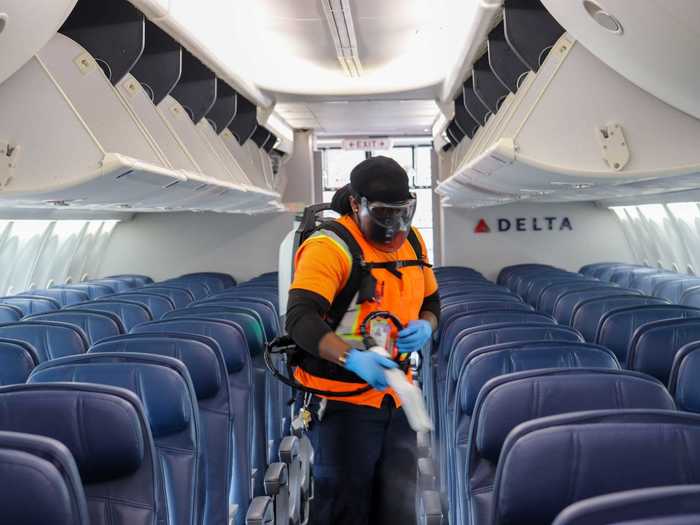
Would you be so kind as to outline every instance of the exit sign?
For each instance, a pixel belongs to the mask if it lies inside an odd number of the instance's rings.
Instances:
[[[353,138],[343,139],[342,144],[342,150],[387,150],[392,148],[392,140],[384,136],[384,138]]]

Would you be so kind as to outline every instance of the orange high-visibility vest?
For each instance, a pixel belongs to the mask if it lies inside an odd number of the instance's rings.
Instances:
[[[355,297],[336,328],[336,333],[355,347],[362,348],[360,325],[368,314],[375,311],[389,311],[398,317],[405,326],[409,321],[418,319],[424,298],[437,292],[437,283],[425,256],[425,246],[416,229],[413,233],[420,242],[423,265],[401,266],[395,269],[371,268],[371,274],[376,279],[375,300],[358,303]],[[353,265],[353,254],[345,241],[333,231],[321,228],[302,244],[295,257],[295,276],[291,288],[310,291],[322,296],[332,304],[343,291],[348,283]],[[342,392],[356,390],[364,385],[361,379],[339,366],[309,354],[304,356],[303,364],[295,370],[295,379],[304,385],[319,390]],[[408,239],[396,252],[388,253],[375,249],[366,239],[351,216],[343,216],[336,222],[344,227],[360,247],[363,260],[368,263],[390,263],[398,261],[416,261],[419,257]],[[400,406],[400,401],[392,389],[382,392],[373,390],[351,397],[328,398],[355,404],[379,407],[385,395],[393,396],[396,406]],[[396,330],[392,328],[392,339],[396,339]]]

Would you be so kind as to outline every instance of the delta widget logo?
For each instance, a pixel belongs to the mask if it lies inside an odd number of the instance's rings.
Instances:
[[[501,218],[497,218],[497,232],[507,232],[511,231],[524,232],[531,231],[535,232],[544,231],[563,231],[565,230],[572,231],[573,229],[571,221],[569,217],[534,217],[530,218],[521,217],[513,219]],[[491,233],[491,228],[485,219],[481,217],[474,228],[474,234],[480,234]]]

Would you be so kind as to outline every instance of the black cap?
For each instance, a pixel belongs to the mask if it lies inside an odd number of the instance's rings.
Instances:
[[[405,201],[411,198],[410,193],[407,173],[395,160],[382,156],[376,156],[363,161],[352,170],[350,177],[350,183],[353,193],[366,198],[370,201],[374,201],[391,203]]]

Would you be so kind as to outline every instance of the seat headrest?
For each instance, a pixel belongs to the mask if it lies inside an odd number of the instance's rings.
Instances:
[[[216,396],[223,384],[223,376],[226,372],[225,367],[222,371],[218,358],[216,348],[187,336],[170,336],[158,334],[127,334],[102,341],[90,348],[89,353],[122,353],[126,352],[152,354],[167,356],[180,360],[187,368],[191,377],[198,400],[210,399]]]
[[[63,358],[44,363],[35,369],[29,379],[29,383],[93,383],[126,389],[134,393],[140,398],[154,438],[157,439],[178,433],[188,428],[193,418],[194,395],[190,389],[188,372],[182,363],[170,357],[150,355],[126,354],[90,354]]]
[[[0,463],[3,467],[0,471],[0,483],[4,489],[0,493],[0,505],[3,521],[15,525],[27,525],[41,523],[50,523],[56,525],[89,525],[89,519],[83,486],[74,460],[68,449],[58,441],[37,435],[11,432],[0,432]]]
[[[55,439],[67,447],[76,460],[83,482],[89,483],[106,481],[126,476],[138,470],[144,459],[145,438],[144,434],[148,429],[138,398],[130,392],[119,388],[74,383],[76,384],[39,384],[17,385],[0,388],[0,430],[35,434]]]
[[[33,368],[39,364],[39,358],[36,351],[30,344],[20,341],[8,339],[0,339],[0,385],[22,384],[26,381]]]
[[[551,523],[560,511],[577,500],[608,493],[656,486],[699,483],[700,473],[700,416],[676,411],[648,410],[615,410],[584,412],[541,418],[521,424],[510,433],[504,444],[497,470],[494,493],[494,523]]]
[[[494,325],[484,325],[482,330],[476,329],[461,333],[459,338],[450,355],[464,352],[466,356],[476,349],[492,345],[510,342],[545,341],[584,342],[578,332],[570,328],[556,325],[539,323],[525,324],[501,323]],[[459,374],[459,367],[452,367],[452,381],[457,381]]]
[[[36,351],[41,362],[60,357],[85,353],[89,345],[85,333],[79,328],[71,324],[46,321],[23,321],[19,322],[0,325],[0,337],[8,339],[23,341],[30,344]]]
[[[217,342],[223,354],[228,373],[232,374],[241,371],[249,359],[247,343],[242,329],[234,322],[223,320],[214,320],[203,317],[189,317],[156,321],[140,324],[131,329],[131,333],[157,333],[172,332],[185,334],[190,333],[208,336]]]
[[[606,525],[612,523],[634,525],[659,525],[663,523],[669,525],[692,525],[700,522],[700,485],[679,485],[673,486],[647,488],[613,493],[582,500],[569,506],[558,515],[553,525]],[[682,521],[665,522],[661,519],[681,516]],[[694,520],[686,521],[686,516],[690,513],[696,513]]]
[[[640,327],[634,334],[629,346],[629,351],[627,363],[627,368],[637,370],[653,376],[667,384],[673,361],[678,350],[686,344],[700,340],[700,318],[688,318],[684,319],[669,319],[648,323]]]
[[[85,309],[64,309],[62,310],[33,315],[27,318],[28,320],[51,321],[63,322],[77,326],[83,329],[91,342],[96,342],[104,338],[123,333],[125,333],[125,328],[121,320],[118,316],[111,312]]]
[[[665,299],[650,297],[630,295],[620,295],[584,300],[576,306],[572,316],[572,326],[581,332],[585,339],[594,342],[598,329],[599,323],[604,315],[608,312],[615,309],[623,307],[662,304],[669,304]]]
[[[671,393],[674,397],[679,409],[682,410],[696,413],[700,412],[700,384],[697,380],[700,369],[700,342],[695,342],[683,346],[677,353],[673,363],[668,385]]]
[[[484,347],[472,353],[463,366],[463,371],[459,379],[460,385],[460,409],[467,414],[472,414],[477,395],[487,381],[498,376],[515,372],[544,368],[598,368],[619,370],[619,363],[611,351],[603,347],[586,343],[548,341],[546,342],[518,342],[506,343]]]
[[[500,376],[487,382],[481,390],[475,405],[474,416],[476,423],[476,448],[480,455],[496,465],[504,442],[510,431],[521,423],[536,418],[577,411],[616,409],[651,409],[674,410],[675,404],[665,387],[655,379],[636,372],[599,369],[560,369],[530,371]]]

